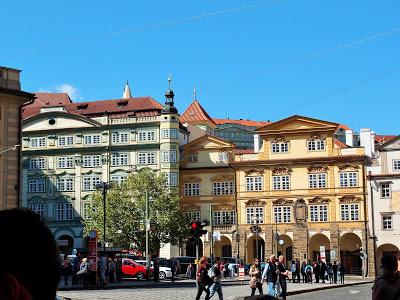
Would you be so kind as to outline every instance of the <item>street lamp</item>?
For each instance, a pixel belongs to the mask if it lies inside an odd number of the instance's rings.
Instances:
[[[103,248],[104,256],[106,256],[106,198],[107,190],[111,188],[111,183],[103,182],[103,181],[95,185],[95,188],[98,190],[102,190],[103,206]]]

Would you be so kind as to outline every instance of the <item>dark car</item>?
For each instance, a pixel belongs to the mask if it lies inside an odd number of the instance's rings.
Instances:
[[[179,256],[181,257],[177,257],[171,258],[176,261],[177,261],[179,265],[179,269],[177,273],[178,274],[186,274],[187,267],[188,267],[190,263],[194,264],[196,259],[195,257],[183,256]]]

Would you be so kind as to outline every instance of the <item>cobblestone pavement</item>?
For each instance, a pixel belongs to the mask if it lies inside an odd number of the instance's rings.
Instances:
[[[125,289],[103,290],[75,291],[63,291],[58,293],[58,295],[75,300],[97,299],[102,300],[143,299],[148,300],[163,300],[172,299],[176,300],[185,299],[195,299],[196,293],[196,287],[180,287],[168,286],[170,287],[137,288]],[[242,286],[240,285],[235,285],[223,286],[224,300],[231,300],[238,296],[246,296],[250,295],[250,289],[247,283]],[[314,284],[310,285],[306,284],[288,284],[289,291],[291,291],[330,286],[328,284]],[[360,289],[359,287],[344,287],[342,288],[327,290],[327,293],[336,295],[336,291],[343,289],[342,293],[346,293],[348,291]],[[353,294],[354,297],[349,299],[365,299],[363,298],[357,298],[357,294]],[[292,296],[291,299],[295,299],[300,296]],[[212,299],[218,299],[217,294]],[[264,285],[264,291],[266,286]]]

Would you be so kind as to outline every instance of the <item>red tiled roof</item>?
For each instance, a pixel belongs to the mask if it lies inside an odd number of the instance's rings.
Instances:
[[[335,144],[340,148],[348,148],[348,145],[345,144],[339,140],[335,138],[334,141]]]
[[[212,118],[212,119],[217,125],[222,124],[232,123],[233,124],[238,124],[244,126],[258,127],[267,125],[273,122],[259,121],[248,120],[238,119],[240,120],[232,119],[224,119]]]
[[[72,101],[68,95],[67,93],[35,93],[36,98],[35,100],[30,106],[34,107],[37,106],[54,106],[62,104],[68,104],[72,103]]]
[[[212,123],[215,123],[205,110],[200,104],[197,100],[194,100],[183,113],[180,118],[181,123],[187,123],[201,121],[208,121]]]
[[[163,106],[152,98],[150,97],[138,97],[134,98],[124,99],[102,100],[94,101],[62,104],[67,112],[69,113],[91,117],[101,116],[105,114],[106,112],[110,114],[110,117],[125,117],[130,115],[141,116],[150,116],[159,114],[159,113]],[[47,105],[37,106],[33,106],[29,105],[23,109],[23,118],[26,119],[40,113],[40,108]]]
[[[381,144],[385,143],[395,138],[396,137],[398,136],[394,135],[375,135],[375,142]]]
[[[343,124],[339,124],[338,128],[337,129],[337,130],[342,129],[346,131],[346,130],[350,130],[351,129],[347,126]]]
[[[254,150],[250,149],[235,149],[235,154],[253,154],[255,153]]]

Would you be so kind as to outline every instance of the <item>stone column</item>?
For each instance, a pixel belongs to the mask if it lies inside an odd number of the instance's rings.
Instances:
[[[331,223],[330,226],[330,249],[331,251],[335,251],[335,258],[331,257],[331,261],[333,264],[333,261],[340,261],[340,254],[339,239],[340,241],[339,225],[336,223]]]
[[[377,242],[373,239],[369,239],[368,242],[368,251],[367,255],[368,255],[367,259],[368,265],[368,272],[367,276],[370,277],[374,277],[377,275],[376,272],[378,270],[376,266],[379,266],[380,262],[377,262],[376,259],[375,252],[374,244]]]
[[[300,261],[304,261],[304,253],[308,259],[308,226],[306,222],[297,222],[293,227],[293,259],[299,259]]]
[[[247,237],[246,226],[244,225],[239,225],[238,230],[240,236],[239,245],[239,256],[244,262],[246,258],[246,250]],[[237,244],[237,241],[236,242]]]
[[[264,256],[265,258],[269,258],[272,253],[274,253],[273,244],[272,245],[273,235],[273,230],[274,226],[272,225],[267,225],[262,229],[265,230],[265,252]]]

